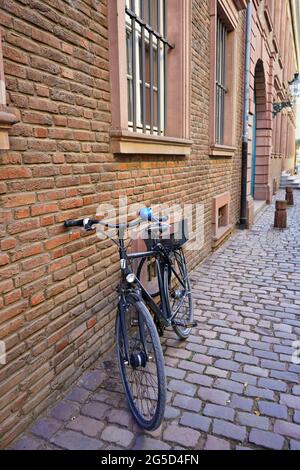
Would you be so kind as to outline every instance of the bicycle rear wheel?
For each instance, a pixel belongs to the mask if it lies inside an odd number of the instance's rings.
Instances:
[[[164,414],[166,398],[166,386],[163,354],[158,334],[152,318],[147,308],[143,302],[133,302],[129,304],[128,309],[125,314],[125,334],[128,340],[129,359],[126,363],[125,356],[124,339],[121,325],[120,314],[118,314],[116,321],[116,341],[117,357],[123,385],[128,401],[130,409],[136,421],[141,428],[148,430],[154,430],[158,428],[163,418]]]
[[[187,339],[192,329],[183,325],[193,323],[193,303],[188,272],[184,255],[182,248],[180,248],[171,253],[172,267],[176,274],[171,270],[171,278],[170,280],[169,270],[166,266],[164,277],[165,294],[169,304],[169,313],[178,323],[173,323],[173,328],[178,337],[183,340]],[[179,324],[181,321],[182,325]]]

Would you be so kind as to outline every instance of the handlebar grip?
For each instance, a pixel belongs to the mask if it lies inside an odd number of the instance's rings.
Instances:
[[[76,227],[83,227],[84,225],[84,220],[82,219],[80,220],[68,220],[64,222],[64,226],[65,228]]]

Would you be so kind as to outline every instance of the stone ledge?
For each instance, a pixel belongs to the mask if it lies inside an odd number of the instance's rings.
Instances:
[[[8,132],[12,125],[19,121],[18,120],[18,119],[12,111],[8,108],[2,105],[1,107],[0,105],[0,150],[8,150],[9,148],[9,139]]]
[[[177,156],[189,156],[191,152],[192,141],[187,139],[169,137],[135,133],[123,130],[113,130],[110,132],[111,144],[111,150],[112,154],[125,155],[135,154],[139,155],[146,154]]]

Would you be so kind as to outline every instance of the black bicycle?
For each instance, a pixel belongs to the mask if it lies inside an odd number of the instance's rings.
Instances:
[[[193,316],[193,309],[189,278],[185,258],[182,247],[188,238],[185,221],[181,221],[178,225],[178,229],[165,238],[164,233],[170,229],[166,223],[168,217],[154,218],[151,208],[145,208],[140,211],[138,220],[124,224],[113,224],[100,220],[89,219],[75,220],[69,220],[64,223],[65,228],[81,226],[87,231],[95,229],[97,225],[116,230],[117,235],[116,239],[106,233],[118,247],[120,257],[121,279],[118,289],[119,299],[115,328],[117,358],[122,381],[131,411],[138,425],[147,430],[153,430],[159,427],[164,415],[166,396],[166,385],[163,354],[159,338],[167,327],[172,327],[180,339],[185,340],[190,333],[192,327],[196,326]],[[136,253],[129,253],[124,240],[125,232],[129,229],[137,226],[146,221],[147,225],[144,234],[147,251]],[[149,292],[142,283],[142,272],[148,266],[152,266],[155,272],[156,285],[153,292]],[[134,260],[140,260],[135,274],[133,267]],[[159,295],[159,300],[154,299]]]

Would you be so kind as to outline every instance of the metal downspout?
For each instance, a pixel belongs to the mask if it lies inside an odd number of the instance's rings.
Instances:
[[[250,65],[251,43],[251,30],[252,8],[252,0],[247,4],[246,23],[246,30],[245,53],[245,62],[244,77],[245,81],[244,94],[243,128],[242,147],[242,171],[241,200],[240,223],[240,229],[244,230],[247,226],[247,178],[248,156],[248,142],[249,126],[248,128],[249,120],[249,108],[250,86]]]

